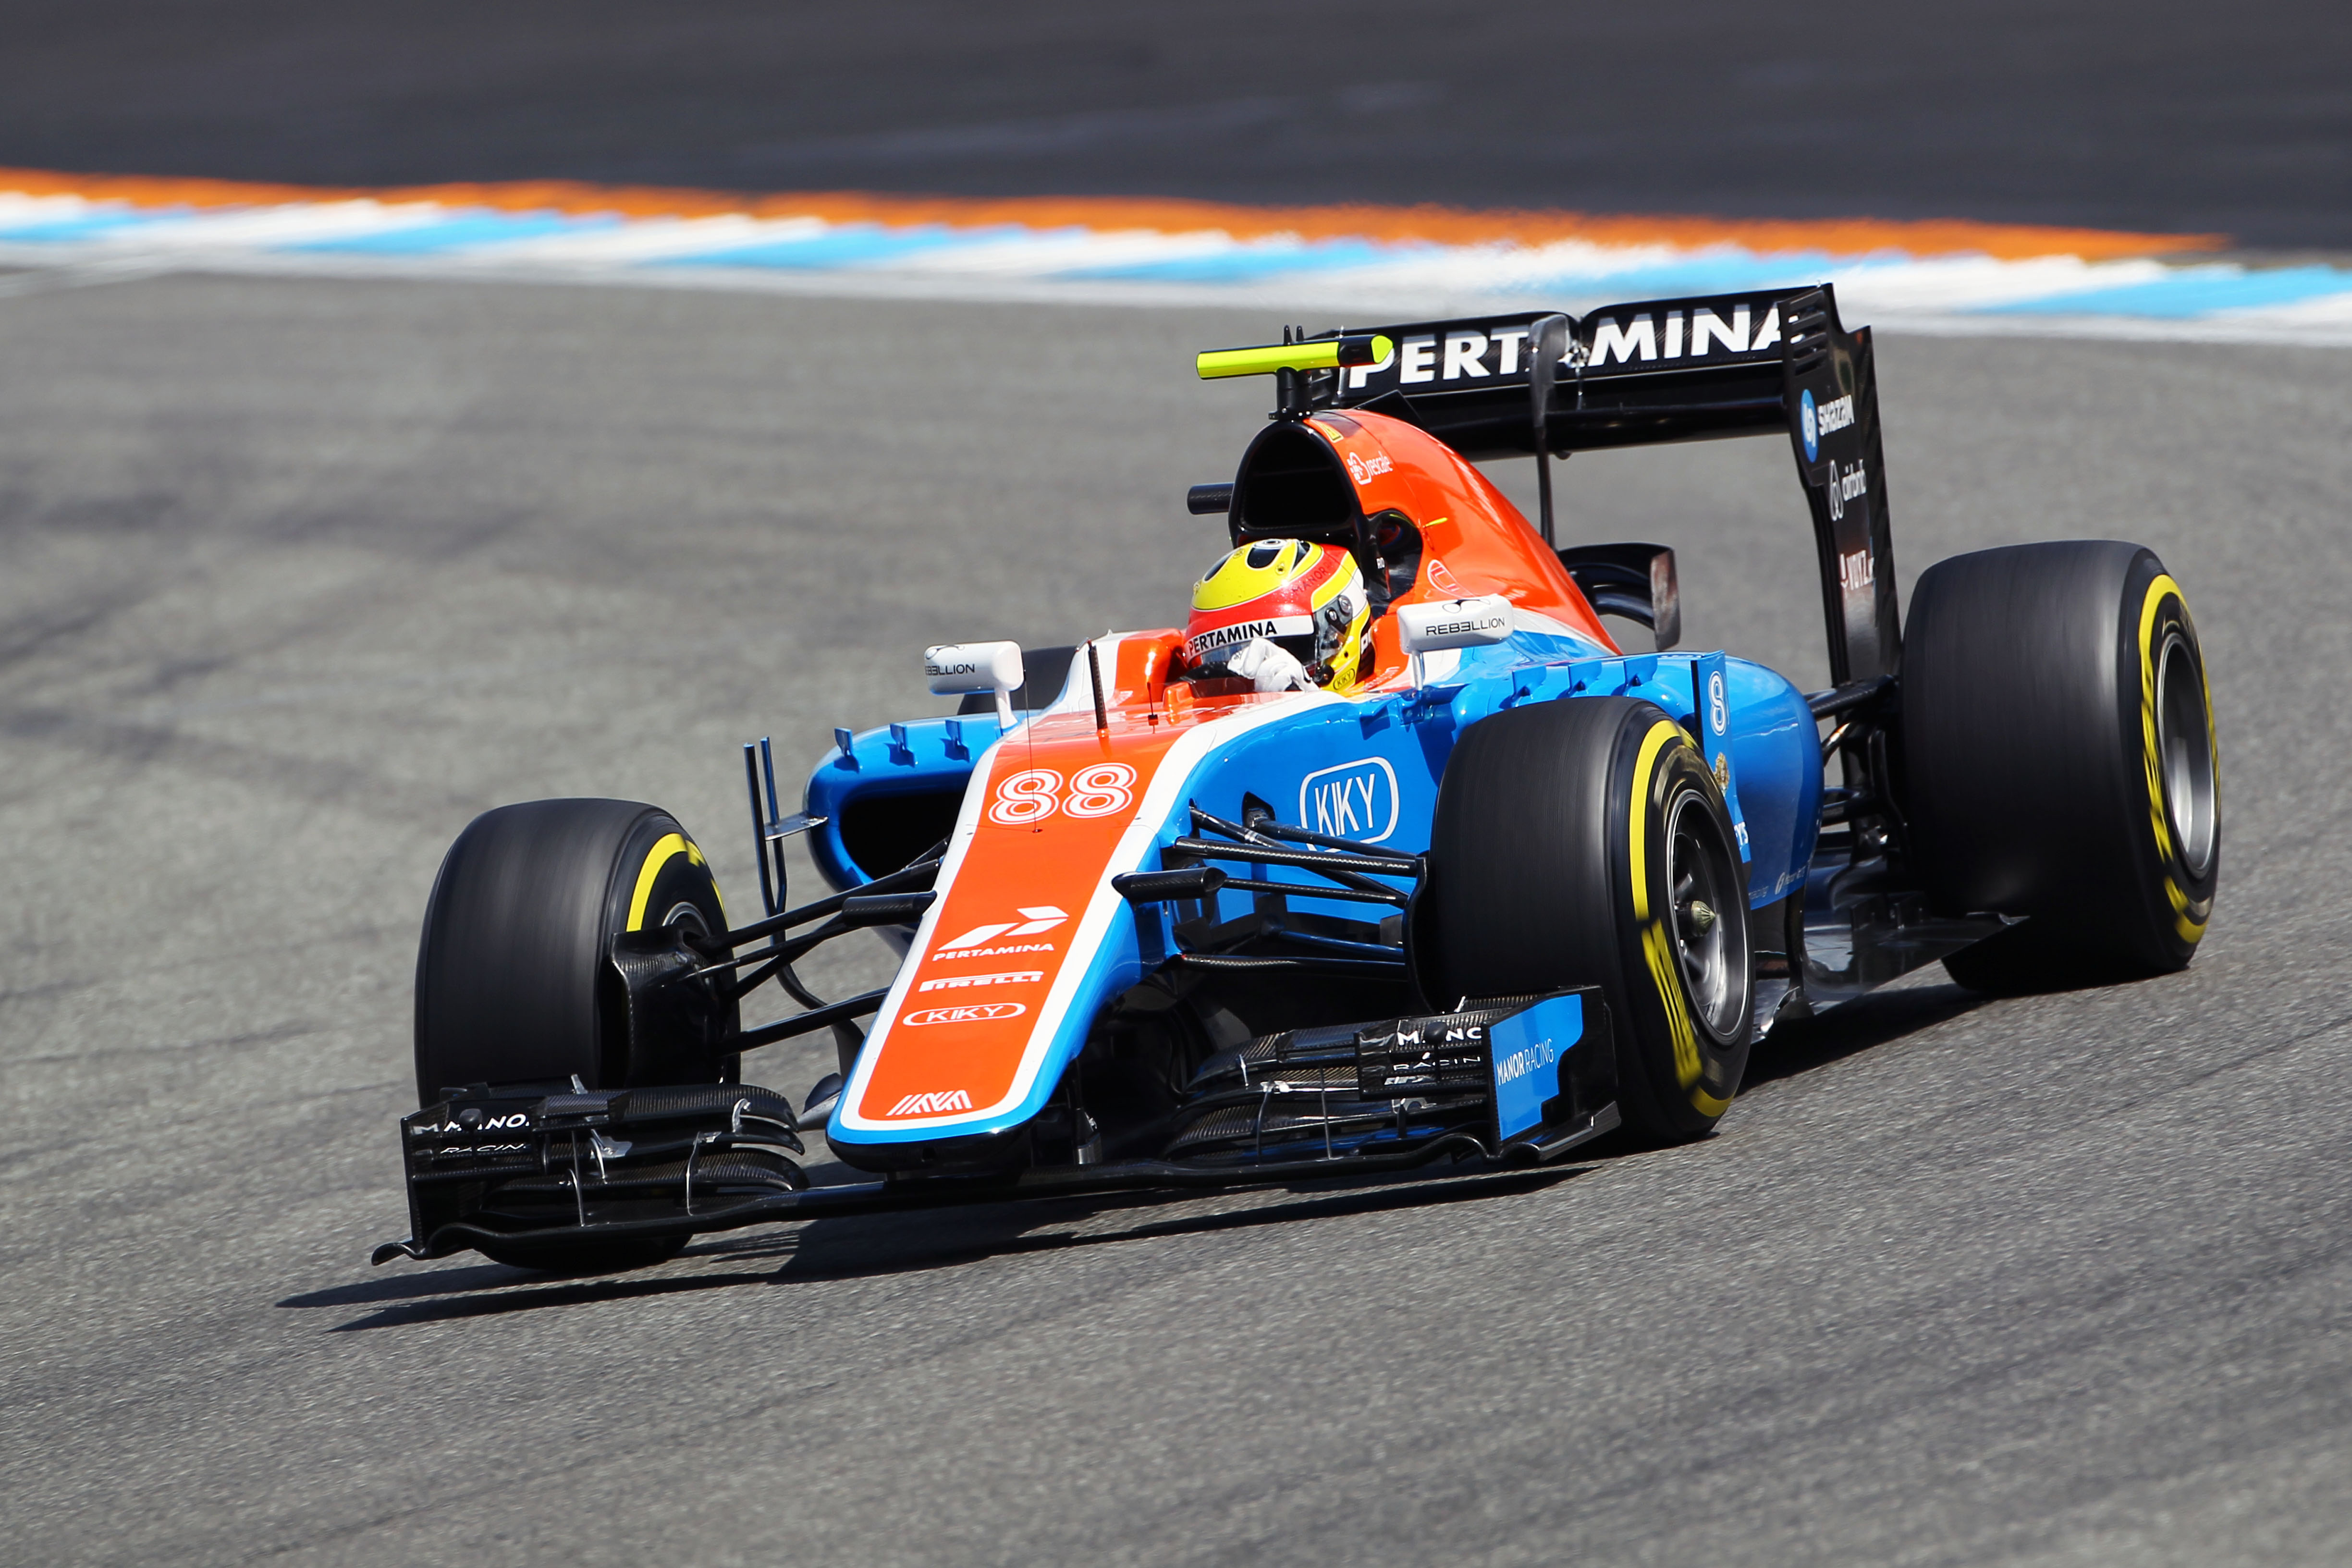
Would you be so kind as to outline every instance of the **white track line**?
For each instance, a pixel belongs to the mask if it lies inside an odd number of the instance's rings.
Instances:
[[[822,297],[1142,306],[1225,306],[1247,310],[1431,317],[1547,306],[1578,310],[1617,300],[1834,280],[1852,319],[1942,335],[2097,338],[2133,341],[2352,345],[2352,268],[2308,268],[2272,273],[2233,263],[1967,256],[1767,254],[1723,244],[1386,244],[1277,236],[1242,240],[1218,230],[893,226],[797,216],[628,217],[615,213],[562,215],[361,198],[191,211],[64,195],[0,192],[0,265],[28,269],[0,283],[1,295],[184,271],[331,278],[430,279],[669,288]],[[2181,310],[2183,289],[2202,309]]]

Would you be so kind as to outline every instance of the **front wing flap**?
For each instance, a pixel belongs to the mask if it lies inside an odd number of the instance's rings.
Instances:
[[[811,1188],[792,1155],[803,1152],[787,1100],[750,1085],[707,1085],[529,1097],[462,1090],[402,1121],[412,1237],[376,1248],[373,1260],[436,1258],[483,1245],[530,1246],[677,1237],[793,1218],[1076,1194],[1276,1182],[1419,1167],[1449,1155],[1541,1163],[1618,1127],[1614,1047],[1608,1010],[1595,989],[1586,988],[1458,1012],[1274,1035],[1205,1064],[1196,1080],[1191,1130],[1171,1139],[1168,1158],[1026,1170],[999,1180],[909,1177]]]

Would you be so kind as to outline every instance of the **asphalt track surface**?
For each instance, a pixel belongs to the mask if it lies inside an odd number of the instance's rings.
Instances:
[[[1769,1043],[1717,1137],[1538,1174],[826,1221],[705,1240],[668,1267],[557,1282],[469,1258],[370,1269],[366,1249],[404,1232],[394,1121],[409,1105],[408,994],[417,920],[442,849],[475,812],[514,799],[594,792],[662,802],[701,836],[739,904],[751,895],[736,742],[769,731],[797,767],[841,724],[933,710],[916,669],[925,642],[1168,623],[1218,541],[1181,492],[1229,471],[1264,388],[1191,383],[1186,351],[1256,336],[1255,315],[879,304],[613,289],[167,278],[0,300],[0,1561],[917,1563],[2314,1563],[2352,1555],[2352,1205],[2347,668],[2352,358],[2320,351],[1887,338],[1880,351],[1898,559],[1910,572],[1953,551],[2023,539],[2116,533],[2153,544],[2189,588],[2213,670],[2228,794],[2220,910],[2193,970],[2135,986],[1989,1003],[1926,974]],[[1689,636],[1820,675],[1812,552],[1784,447],[1756,441],[1577,458],[1562,474],[1571,535],[1659,538],[1680,548]],[[813,1051],[756,1062],[753,1078],[799,1093],[821,1068]],[[879,944],[823,974],[841,988],[878,969]]]
[[[1757,217],[1940,217],[2229,234],[2249,247],[2352,250],[2352,9],[2323,0],[1816,1],[1774,7],[1726,0],[1635,5],[1500,0],[1437,6],[1416,0],[1217,0],[1156,7],[1069,0],[877,0],[830,7],[761,0],[406,0],[395,6],[258,0],[0,0],[0,165],[358,184],[554,177],[745,189],[1188,196],[1239,201],[1415,203]]]

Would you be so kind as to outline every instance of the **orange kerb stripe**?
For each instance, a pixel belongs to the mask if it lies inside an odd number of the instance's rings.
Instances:
[[[1501,209],[1468,210],[1434,205],[1262,207],[1173,198],[1098,196],[982,198],[906,196],[845,192],[752,195],[704,190],[547,181],[390,187],[325,187],[0,168],[0,189],[31,195],[73,195],[143,205],[235,206],[358,199],[646,217],[693,217],[728,215],[974,227],[996,224],[1172,233],[1220,230],[1240,240],[1291,234],[1306,239],[1364,238],[1393,242],[1538,245],[1570,239],[1605,245],[1737,246],[1759,252],[1821,250],[1843,256],[1894,249],[1916,256],[1978,253],[2011,260],[2057,255],[2111,259],[2219,249],[2228,237],[1987,224],[1960,219],[1784,221]]]

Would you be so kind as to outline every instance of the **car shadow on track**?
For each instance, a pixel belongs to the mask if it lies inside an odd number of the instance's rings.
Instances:
[[[1633,1146],[1613,1138],[1579,1152],[1576,1164],[1540,1170],[1494,1169],[1448,1177],[1417,1174],[1233,1189],[1215,1196],[1185,1191],[1029,1201],[816,1220],[791,1228],[708,1237],[671,1266],[639,1273],[565,1279],[482,1262],[372,1279],[285,1298],[276,1304],[289,1309],[374,1308],[333,1331],[381,1329],[586,1303],[678,1295],[751,1285],[809,1284],[961,1267],[987,1260],[1510,1197],[1557,1185],[1599,1169]],[[1753,1054],[1744,1087],[1749,1090],[1801,1075],[1969,1014],[1990,999],[1948,984],[1914,985],[1865,996],[1819,1017],[1784,1024]],[[1158,1211],[1195,1208],[1205,1201],[1248,1205],[1153,1218]],[[1129,1216],[1131,1223],[1083,1229],[1106,1215]]]
[[[1753,1050],[1742,1084],[1743,1094],[1777,1080],[1791,1079],[1969,1014],[1992,999],[1946,982],[1938,984],[1911,984],[1859,997],[1820,1016],[1781,1024]]]
[[[363,1281],[285,1298],[283,1309],[375,1305],[377,1310],[333,1326],[332,1332],[381,1329],[586,1303],[685,1294],[746,1285],[808,1284],[960,1267],[989,1259],[1445,1205],[1520,1195],[1570,1181],[1589,1165],[1346,1184],[1326,1182],[1235,1191],[1234,1195],[1287,1194],[1247,1208],[1150,1219],[1151,1210],[1202,1202],[1200,1192],[987,1205],[813,1221],[792,1232],[711,1239],[682,1255],[679,1263],[777,1263],[774,1268],[688,1273],[670,1271],[562,1279],[496,1265],[473,1265]],[[1102,1215],[1139,1210],[1136,1223],[1111,1229],[1068,1231]]]

